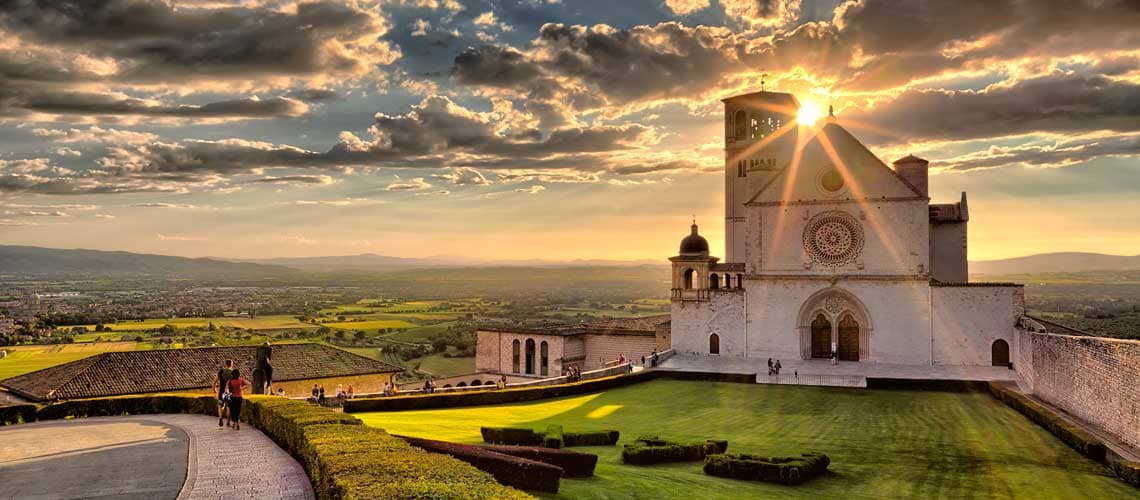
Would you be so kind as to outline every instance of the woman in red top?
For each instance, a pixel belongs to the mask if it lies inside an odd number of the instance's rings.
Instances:
[[[239,430],[239,425],[242,406],[242,391],[244,387],[250,387],[251,385],[248,380],[244,379],[237,368],[232,371],[232,376],[226,385],[226,389],[230,396],[228,401],[231,426],[234,430]]]

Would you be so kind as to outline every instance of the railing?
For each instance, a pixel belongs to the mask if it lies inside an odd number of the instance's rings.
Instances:
[[[633,363],[630,361],[619,365],[581,372],[580,380],[585,380],[623,374],[631,371]],[[571,382],[571,376],[560,376],[531,381],[510,383],[506,384],[506,388],[521,388],[563,384]],[[487,385],[441,388],[436,388],[432,393],[450,393],[489,390],[497,390],[497,385]],[[397,395],[413,395],[426,393],[423,388],[406,390],[400,389]],[[355,394],[356,397],[372,397],[381,396],[381,393]]]

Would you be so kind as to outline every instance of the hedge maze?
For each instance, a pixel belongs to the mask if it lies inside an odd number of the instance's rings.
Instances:
[[[799,457],[778,457],[768,458],[746,454],[715,454],[707,456],[703,470],[706,474],[714,476],[754,481],[762,481],[790,485],[798,485],[825,473],[830,462],[828,455],[817,453],[807,453]]]
[[[528,428],[500,427],[481,427],[480,431],[485,443],[521,446],[542,446],[546,448],[557,449],[564,447],[595,446],[608,446],[616,444],[620,437],[620,432],[616,430],[608,430],[585,432],[564,432],[561,425],[550,425],[544,433]]]
[[[676,462],[688,462],[704,460],[706,456],[723,453],[727,450],[728,442],[709,440],[703,442],[683,443],[666,441],[654,436],[641,436],[631,444],[626,444],[622,452],[622,461],[628,464],[639,465],[649,465]]]

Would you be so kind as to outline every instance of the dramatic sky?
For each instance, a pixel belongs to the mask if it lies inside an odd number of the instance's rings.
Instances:
[[[933,201],[956,201],[961,190],[970,193],[970,258],[981,259],[1070,250],[1140,254],[1140,3],[1128,0],[608,0],[353,0],[306,2],[263,0],[10,0],[0,4],[0,243],[123,250],[193,256],[258,257],[377,253],[402,256],[459,255],[480,258],[663,258],[674,253],[694,213],[717,254],[723,254],[723,130],[719,98],[758,89],[764,73],[768,90],[790,91],[817,110],[833,103],[838,119],[888,163],[910,152],[931,160]]]

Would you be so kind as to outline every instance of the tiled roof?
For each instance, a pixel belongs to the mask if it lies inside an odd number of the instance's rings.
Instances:
[[[238,346],[140,351],[106,352],[83,359],[0,381],[0,385],[13,393],[36,401],[85,398],[210,388],[224,359],[233,359],[245,377],[252,378],[257,346]],[[275,345],[272,352],[272,363],[275,381],[285,381],[398,372],[401,368],[326,345],[306,343]]]
[[[653,332],[658,325],[670,321],[670,314],[652,316],[611,319],[588,323],[587,326],[588,333],[609,334],[620,334],[624,332]]]

